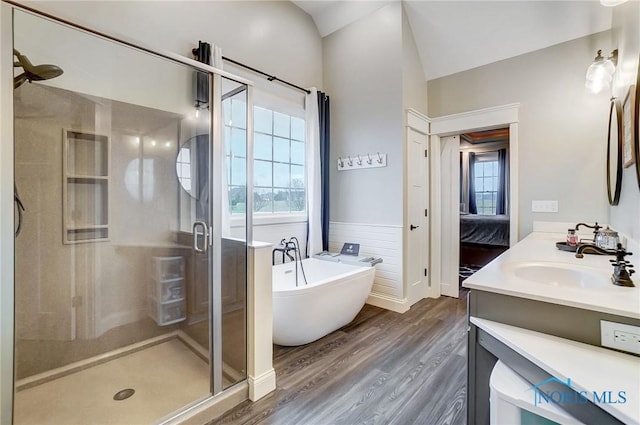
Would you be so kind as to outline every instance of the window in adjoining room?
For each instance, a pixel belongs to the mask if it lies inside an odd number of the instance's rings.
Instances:
[[[478,155],[474,165],[474,173],[475,195],[477,210],[477,214],[484,215],[495,215],[496,213],[499,174],[498,167],[498,161],[495,155],[488,155]]]

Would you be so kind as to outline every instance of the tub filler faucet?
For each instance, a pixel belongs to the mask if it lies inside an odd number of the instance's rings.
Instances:
[[[299,262],[305,285],[308,285],[302,259],[298,240],[294,235],[287,240],[284,237],[280,242],[280,247],[276,247],[272,252],[272,265],[275,265],[275,252],[282,252],[282,263],[285,263],[285,256],[289,258],[294,263],[296,288],[299,286],[298,273],[298,264]],[[293,250],[293,256],[289,253]]]
[[[298,251],[295,243],[291,239],[287,241],[283,238],[281,241],[281,245],[283,245],[284,249],[284,253],[290,260],[295,262],[296,260],[296,255]],[[290,251],[293,251],[294,255],[295,256],[291,256]]]
[[[275,256],[277,252],[282,253],[282,263],[285,263],[285,255],[291,261],[296,261],[295,254],[297,249],[294,242],[290,240],[288,241],[284,238],[280,241],[280,245],[272,250],[272,265],[275,265]],[[294,252],[294,257],[289,253],[292,251]]]

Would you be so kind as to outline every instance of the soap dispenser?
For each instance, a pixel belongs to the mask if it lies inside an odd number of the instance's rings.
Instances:
[[[620,239],[618,233],[608,227],[605,229],[600,229],[596,235],[595,244],[600,248],[604,249],[613,250],[617,249]]]

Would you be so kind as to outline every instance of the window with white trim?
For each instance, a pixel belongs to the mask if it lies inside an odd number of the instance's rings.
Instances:
[[[305,131],[305,120],[300,117],[283,113],[254,105],[254,212],[269,214],[302,214],[306,209],[306,179],[305,166],[306,154]],[[240,100],[231,98],[223,100],[228,185],[231,213],[243,213],[246,209],[246,124],[246,103]]]

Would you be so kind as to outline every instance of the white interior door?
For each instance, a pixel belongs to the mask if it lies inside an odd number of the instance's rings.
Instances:
[[[407,231],[407,286],[407,298],[410,306],[428,295],[428,272],[427,268],[428,260],[428,241],[429,233],[427,213],[427,199],[429,183],[428,160],[426,156],[427,135],[408,127],[407,132],[407,191],[408,198]]]
[[[459,226],[459,201],[460,197],[459,180],[459,149],[460,143],[459,136],[441,137],[441,188],[442,229],[450,229],[450,233],[443,231],[441,242],[441,278],[440,289],[441,295],[459,297],[459,241],[460,237]]]

